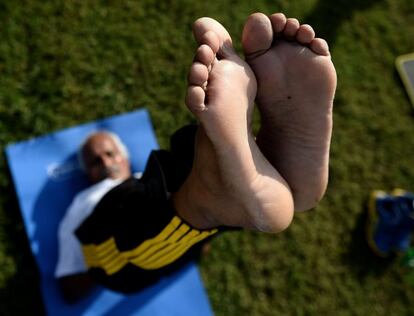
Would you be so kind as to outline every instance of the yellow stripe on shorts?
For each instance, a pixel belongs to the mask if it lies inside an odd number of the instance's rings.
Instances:
[[[216,228],[208,231],[200,231],[189,226],[178,217],[174,216],[168,225],[156,236],[143,242],[135,248],[127,251],[119,251],[113,236],[100,244],[91,244],[83,245],[82,248],[87,266],[90,268],[100,268],[104,270],[107,275],[111,275],[119,271],[129,263],[146,270],[152,270],[161,268],[173,262],[183,255],[190,247],[199,242],[218,232]]]

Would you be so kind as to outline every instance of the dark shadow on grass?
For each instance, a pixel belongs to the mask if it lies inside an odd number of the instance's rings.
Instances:
[[[411,103],[410,97],[406,88],[405,87],[401,77],[396,68],[393,73],[393,77],[396,83],[397,82],[400,86],[403,91],[404,91],[404,95],[406,99],[409,106],[410,106],[409,114],[413,119],[414,117],[414,113],[413,108],[414,104]],[[404,105],[403,103],[402,105]]]
[[[352,232],[352,237],[349,250],[345,255],[342,261],[350,265],[350,269],[359,280],[369,275],[382,275],[395,261],[393,257],[387,258],[381,258],[374,254],[368,245],[365,237],[366,233],[367,210],[365,209],[358,218],[357,224]]]
[[[0,289],[0,315],[44,315],[45,313],[42,302],[39,281],[39,275],[34,258],[30,250],[29,243],[25,232],[23,223],[16,194],[12,184],[10,171],[7,167],[7,176],[10,184],[6,191],[1,193],[5,196],[3,208],[7,213],[8,221],[4,228],[7,235],[9,244],[7,248],[7,254],[14,258],[15,264],[15,273],[13,277],[7,281],[6,286]]]
[[[322,37],[328,42],[330,46],[334,45],[337,34],[343,22],[352,18],[353,13],[356,11],[361,11],[369,9],[372,6],[378,4],[381,0],[355,0],[351,1],[347,0],[338,0],[334,1],[326,0],[319,0],[312,11],[308,15],[303,18],[303,22],[312,25],[316,31],[318,37]]]

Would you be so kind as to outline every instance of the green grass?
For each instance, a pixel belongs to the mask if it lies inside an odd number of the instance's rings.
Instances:
[[[314,211],[298,214],[288,230],[276,236],[247,232],[231,232],[214,240],[212,253],[201,261],[201,269],[216,315],[413,315],[414,287],[407,283],[403,270],[395,260],[381,260],[371,255],[364,241],[365,206],[370,190],[379,188],[389,190],[397,186],[414,190],[414,121],[412,109],[394,67],[395,56],[414,51],[414,2],[410,0],[338,0],[334,2],[326,0],[218,1],[199,2],[182,0],[172,1],[18,1],[5,0],[0,2],[0,180],[0,315],[36,314],[42,311],[35,265],[29,251],[3,150],[6,144],[107,116],[142,107],[149,109],[160,144],[165,146],[169,136],[176,128],[193,119],[183,105],[187,69],[192,60],[195,47],[191,33],[191,23],[199,16],[211,16],[223,23],[233,35],[236,48],[240,49],[239,39],[244,21],[248,14],[258,10],[268,13],[280,11],[312,24],[319,35],[329,40],[339,79],[334,112],[334,131],[332,147],[330,184],[326,197]]]

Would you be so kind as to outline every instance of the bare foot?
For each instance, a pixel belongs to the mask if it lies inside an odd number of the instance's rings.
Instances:
[[[258,148],[251,132],[251,119],[256,89],[256,81],[250,67],[234,52],[230,36],[221,24],[211,18],[201,18],[194,23],[194,34],[199,46],[188,77],[189,85],[185,104],[199,120],[201,125],[197,134],[194,163],[191,173],[179,191],[173,198],[174,204],[179,214],[186,220],[198,228],[210,228],[223,225],[242,227],[271,232],[277,232],[284,229],[290,224],[293,214],[293,202],[288,185],[262,154]]]
[[[261,128],[257,136],[257,143],[262,152],[288,183],[292,191],[294,199],[295,210],[304,210],[312,208],[322,197],[326,189],[328,178],[329,151],[332,125],[332,107],[336,84],[336,73],[330,57],[328,46],[323,39],[316,38],[311,25],[300,25],[296,19],[287,19],[282,13],[274,14],[269,17],[260,13],[255,13],[248,18],[243,31],[242,42],[246,60],[251,67],[257,79],[258,85],[257,102],[261,115]]]

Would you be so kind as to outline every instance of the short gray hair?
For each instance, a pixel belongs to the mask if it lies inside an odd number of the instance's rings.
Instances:
[[[86,171],[85,160],[84,162],[83,153],[84,147],[91,138],[98,134],[103,134],[107,136],[112,139],[116,146],[119,150],[121,154],[124,158],[129,159],[129,153],[127,148],[118,135],[112,132],[105,130],[99,130],[91,133],[85,138],[79,146],[77,153],[77,157],[79,165],[81,169],[81,170]]]

